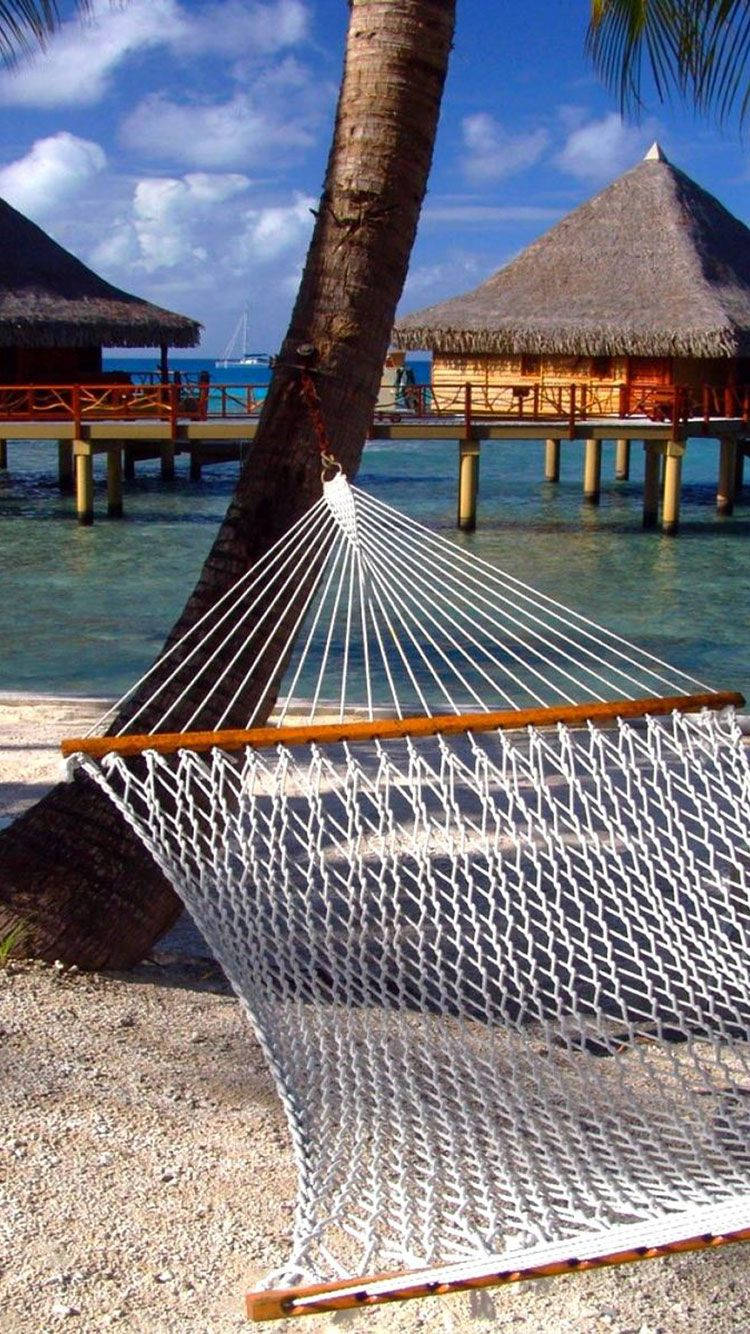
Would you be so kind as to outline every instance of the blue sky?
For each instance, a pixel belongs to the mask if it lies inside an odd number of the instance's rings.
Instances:
[[[283,335],[302,265],[327,154],[347,23],[346,0],[97,0],[90,20],[70,16],[45,53],[0,76],[0,194],[111,281],[200,320],[205,326],[202,351],[220,354],[246,302],[250,306],[252,346],[274,351]],[[750,222],[750,151],[732,122],[723,132],[676,105],[661,106],[651,97],[639,123],[623,121],[583,55],[589,0],[458,0],[458,24],[429,188],[401,308],[414,309],[474,286],[562,216],[637,161],[656,136],[670,158]]]

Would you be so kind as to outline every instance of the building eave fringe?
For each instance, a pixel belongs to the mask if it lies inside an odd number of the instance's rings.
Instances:
[[[197,346],[200,340],[200,325],[181,326],[148,322],[127,327],[94,321],[54,323],[28,321],[0,322],[0,346],[10,347],[61,348],[100,346],[123,347],[158,346],[162,344],[184,348]]]
[[[723,328],[705,331],[649,331],[639,332],[601,328],[582,329],[560,328],[511,328],[500,330],[467,330],[400,324],[394,329],[392,340],[395,347],[402,350],[426,350],[448,356],[494,355],[605,356],[677,357],[700,358],[732,358],[750,352],[750,331]]]

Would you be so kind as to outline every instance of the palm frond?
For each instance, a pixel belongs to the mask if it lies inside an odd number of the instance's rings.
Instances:
[[[724,122],[738,105],[741,122],[746,117],[750,103],[750,80],[747,69],[750,58],[750,8],[746,0],[591,0],[591,14],[586,47],[603,82],[618,95],[622,111],[639,110],[643,104],[642,91],[643,65],[649,67],[658,99],[665,100],[672,91],[691,101],[699,111],[715,115]]]
[[[39,47],[44,47],[46,41],[60,24],[60,15],[57,0],[0,0],[0,62],[10,67],[22,56]],[[79,0],[77,8],[84,13],[91,8],[91,0]]]

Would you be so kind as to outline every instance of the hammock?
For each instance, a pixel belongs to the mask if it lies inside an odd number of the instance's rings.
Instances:
[[[299,1180],[292,1253],[274,1288],[247,1298],[254,1318],[295,1315],[574,1269],[750,1236],[750,988],[746,964],[750,917],[749,766],[734,709],[741,696],[718,693],[351,486],[340,473],[324,484],[322,497],[117,706],[128,731],[63,743],[72,767],[90,775],[112,799],[175,886],[244,1003],[273,1073],[291,1129]],[[254,712],[237,726],[237,710],[261,664],[269,664]],[[255,726],[278,691],[269,725]]]

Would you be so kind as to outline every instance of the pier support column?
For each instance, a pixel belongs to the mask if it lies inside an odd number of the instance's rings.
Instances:
[[[546,481],[557,483],[560,478],[561,439],[547,439],[545,442],[545,471],[544,475]]]
[[[0,470],[7,470],[8,466],[7,443],[7,439],[0,439]]]
[[[734,438],[723,436],[720,440],[719,461],[719,473],[716,503],[718,514],[731,515],[734,507],[735,491],[736,456],[737,444]]]
[[[108,516],[112,518],[119,518],[123,516],[123,476],[121,447],[117,445],[109,449],[107,455],[107,482]]]
[[[615,469],[615,476],[616,480],[625,481],[629,479],[630,469],[630,439],[618,438],[616,442]]]
[[[735,476],[734,483],[735,499],[740,498],[744,485],[745,440],[738,440],[736,444]]]
[[[74,489],[74,470],[73,447],[72,442],[65,440],[58,440],[58,482],[61,492],[71,493]]]
[[[195,446],[193,446],[190,453],[190,464],[189,475],[191,481],[200,481],[202,473],[202,459]]]
[[[133,450],[130,446],[125,445],[123,450],[124,456],[124,475],[127,480],[131,481],[135,479],[135,459]]]
[[[173,441],[166,441],[161,444],[160,454],[161,470],[161,478],[165,481],[173,481],[175,477],[175,446]]]
[[[583,489],[584,499],[591,504],[598,504],[600,499],[601,481],[601,457],[602,449],[601,440],[590,439],[585,442]]]
[[[479,445],[471,439],[462,439],[459,443],[459,474],[457,523],[460,530],[473,531],[476,527],[477,500],[479,472]]]
[[[643,528],[650,528],[655,527],[658,521],[660,491],[661,445],[659,441],[644,441],[645,454],[643,500]]]
[[[678,532],[679,521],[681,490],[682,460],[685,452],[684,444],[676,442],[668,442],[664,457],[664,482],[662,524],[664,533],[668,535],[674,535]]]
[[[93,522],[93,456],[89,443],[81,440],[74,440],[73,447],[75,462],[76,488],[76,511],[79,524],[89,527]]]

